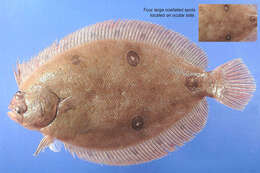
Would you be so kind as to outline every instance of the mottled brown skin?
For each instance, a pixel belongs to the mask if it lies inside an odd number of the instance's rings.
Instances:
[[[44,134],[56,138],[64,142],[87,148],[103,150],[118,148],[134,145],[157,135],[162,131],[167,129],[186,114],[191,111],[192,107],[200,101],[205,96],[210,94],[207,90],[208,73],[163,50],[150,45],[128,41],[115,41],[108,40],[104,41],[97,41],[71,50],[56,57],[46,64],[41,67],[25,82],[19,88],[25,92],[31,92],[33,86],[38,86],[38,92],[45,88],[45,94],[55,93],[59,99],[59,103],[55,119],[47,126],[39,130]],[[129,51],[134,51],[140,58],[136,65],[130,64],[127,59],[127,55]],[[137,116],[141,117],[143,121],[142,127],[138,129],[133,128],[132,121]],[[184,71],[188,71],[192,74],[197,74],[197,76],[182,74],[176,72],[177,67]]]
[[[199,41],[256,41],[257,37],[257,9],[255,5],[235,4],[199,4]]]

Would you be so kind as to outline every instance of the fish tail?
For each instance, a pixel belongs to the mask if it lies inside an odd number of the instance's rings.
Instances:
[[[243,110],[253,95],[254,90],[255,92],[256,86],[255,81],[253,77],[250,73],[247,67],[242,61],[242,59],[235,59],[233,60],[228,62],[218,67],[211,72],[211,74],[215,82],[214,88],[213,86],[212,88],[213,92],[212,93],[214,98],[215,98],[221,103],[225,105],[234,109],[241,110]]]

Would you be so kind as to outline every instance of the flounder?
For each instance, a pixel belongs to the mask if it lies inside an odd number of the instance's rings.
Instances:
[[[199,4],[199,41],[256,41],[257,37],[257,6],[253,4]]]
[[[250,99],[255,89],[255,81],[241,59],[235,59],[224,64],[209,72],[205,71],[207,64],[207,56],[200,48],[180,34],[158,25],[141,21],[127,20],[125,21],[107,21],[90,26],[75,32],[44,50],[40,54],[29,61],[17,65],[15,76],[19,90],[14,96],[9,106],[8,116],[26,128],[40,131],[44,136],[37,149],[35,155],[48,146],[55,151],[55,140],[63,142],[66,149],[80,158],[101,164],[120,165],[136,164],[160,158],[192,139],[206,124],[208,110],[206,96],[215,98],[220,102],[234,109],[242,110]]]

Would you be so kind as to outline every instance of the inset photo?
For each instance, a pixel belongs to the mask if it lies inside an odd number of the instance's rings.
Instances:
[[[204,42],[236,42],[257,41],[257,4],[199,4],[199,41]]]

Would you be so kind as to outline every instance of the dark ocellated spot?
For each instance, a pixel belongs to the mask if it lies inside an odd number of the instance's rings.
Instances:
[[[128,64],[135,67],[136,66],[138,65],[140,61],[140,57],[138,55],[135,51],[129,51],[127,54],[127,58],[126,56]]]
[[[225,37],[226,40],[230,41],[231,39],[231,35],[229,34],[228,33]]]
[[[143,128],[144,122],[143,118],[141,116],[137,116],[133,118],[132,121],[132,128],[136,130],[141,130]]]
[[[229,10],[229,6],[230,5],[226,4],[224,6],[224,11],[228,12],[227,11]]]
[[[198,82],[198,78],[195,76],[189,76],[186,78],[185,85],[190,91],[195,91],[198,87],[199,86]]]
[[[72,56],[71,60],[72,64],[77,65],[80,63],[80,60],[78,55],[73,55],[75,56]]]
[[[250,16],[249,18],[250,22],[255,23],[256,21],[256,17],[254,16]]]

